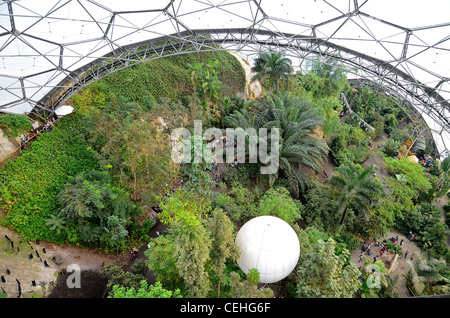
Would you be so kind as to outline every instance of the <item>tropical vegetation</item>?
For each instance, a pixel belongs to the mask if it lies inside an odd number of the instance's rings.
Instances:
[[[52,132],[43,134],[16,158],[7,160],[0,170],[0,224],[15,231],[26,240],[45,240],[58,244],[69,244],[84,248],[97,248],[123,256],[136,246],[147,246],[144,259],[138,259],[129,267],[105,266],[102,273],[108,280],[107,289],[109,298],[193,298],[260,297],[398,298],[399,277],[389,274],[389,264],[364,258],[357,265],[351,258],[362,242],[393,229],[405,234],[412,232],[422,253],[411,261],[411,269],[406,276],[406,286],[413,296],[448,293],[450,282],[448,239],[448,208],[441,209],[436,199],[448,199],[450,158],[435,159],[427,166],[406,157],[414,132],[413,123],[394,98],[368,87],[353,88],[346,76],[347,69],[335,59],[311,61],[304,70],[294,72],[289,58],[281,51],[268,50],[259,54],[252,68],[256,74],[250,81],[260,81],[264,96],[246,100],[244,92],[247,88],[244,70],[235,57],[225,51],[171,56],[140,64],[113,74],[81,90],[68,101],[75,109],[74,113],[57,121]],[[248,220],[261,215],[275,216],[285,221],[295,230],[301,246],[301,251],[295,270],[276,286],[259,284],[260,274],[256,268],[244,273],[237,263],[240,253],[234,241],[239,230]],[[172,160],[172,134],[177,127],[191,132],[189,152],[194,155],[208,153],[212,140],[194,135],[194,120],[202,120],[205,127],[217,127],[221,133],[230,127],[240,132],[246,145],[243,162],[223,163],[213,167],[210,161],[177,163]],[[279,153],[277,172],[270,174],[261,173],[271,162],[257,160],[250,150],[254,142]],[[30,122],[1,115],[0,126],[13,135],[19,129],[27,129]],[[270,140],[265,144],[250,132],[262,129],[275,136],[279,142],[278,148],[273,148]],[[164,226],[164,231],[155,237],[148,236],[157,222]],[[435,154],[433,145],[428,145],[415,155]],[[150,270],[157,281],[152,285],[144,274]],[[379,276],[376,284],[371,283],[375,267]],[[344,96],[351,108],[351,113],[343,100]]]

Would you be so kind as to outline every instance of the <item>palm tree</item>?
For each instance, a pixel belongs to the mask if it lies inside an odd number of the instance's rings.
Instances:
[[[299,169],[300,165],[317,173],[321,170],[320,162],[327,154],[329,149],[324,139],[318,138],[315,132],[316,128],[321,126],[323,122],[323,118],[319,116],[317,110],[310,107],[310,103],[301,102],[299,98],[293,96],[288,93],[281,93],[277,95],[269,94],[269,98],[261,102],[260,112],[265,122],[264,128],[278,128],[280,131],[280,142],[279,153],[280,171],[287,179],[294,193],[297,197],[300,191],[303,192],[308,188],[312,186],[312,182],[308,176]]]
[[[206,110],[211,111],[213,116],[217,117],[221,116],[219,109],[218,102],[222,85],[223,84],[219,79],[217,74],[220,64],[218,60],[211,62],[209,59],[206,64],[202,62],[195,63],[194,65],[188,63],[187,66],[190,71],[190,76],[195,89],[196,95]]]
[[[251,82],[257,81],[263,82],[269,79],[270,90],[275,93],[277,93],[279,89],[280,81],[288,81],[288,75],[293,72],[292,63],[290,59],[286,58],[283,52],[273,52],[271,49],[267,52],[260,52],[258,56],[255,60],[252,70],[257,73],[252,77]]]
[[[445,158],[442,162],[438,161],[437,165],[438,173],[438,178],[437,180],[433,182],[433,186],[430,192],[428,199],[430,201],[432,200],[433,196],[440,197],[444,196],[450,189],[450,156]]]
[[[409,271],[406,275],[407,283],[408,287],[414,291],[415,296],[419,296],[424,294],[433,293],[437,291],[445,291],[445,293],[450,293],[450,280],[443,275],[442,275],[448,267],[447,262],[442,258],[434,258],[428,250],[424,255],[419,255],[410,263],[411,267]]]
[[[362,212],[366,216],[370,213],[369,209],[378,199],[378,195],[382,193],[382,187],[373,180],[372,174],[374,170],[374,166],[369,166],[365,168],[358,169],[354,164],[348,164],[346,165],[342,165],[334,169],[336,175],[332,176],[328,181],[334,188],[337,192],[337,201],[338,213],[342,215],[340,226],[344,225],[343,224],[349,208]]]
[[[317,110],[310,107],[309,103],[301,102],[300,99],[293,96],[288,93],[280,93],[277,95],[269,93],[266,99],[259,101],[259,108],[256,114],[251,114],[244,110],[235,113],[226,117],[225,121],[227,125],[235,128],[240,127],[245,129],[250,128],[266,128],[269,130],[275,128],[279,128],[279,171],[275,174],[271,175],[271,186],[281,176],[287,179],[291,187],[291,191],[297,196],[313,184],[310,178],[298,168],[302,166],[319,173],[321,167],[319,161],[327,155],[328,147],[324,140],[315,136],[315,129],[321,125],[324,119],[318,116]]]
[[[388,274],[384,274],[383,277],[381,289],[379,292],[382,298],[398,298],[398,294],[396,291],[396,285],[399,278],[399,276],[397,275],[391,276]]]

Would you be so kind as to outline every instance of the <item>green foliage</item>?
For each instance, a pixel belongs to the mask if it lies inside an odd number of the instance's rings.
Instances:
[[[403,213],[401,218],[398,218],[396,226],[404,233],[412,232],[414,235],[414,241],[420,246],[425,249],[429,249],[436,253],[436,255],[444,255],[449,251],[445,243],[449,234],[449,230],[447,226],[441,222],[441,213],[440,209],[433,205],[425,202],[421,204],[414,210]]]
[[[8,161],[0,171],[0,207],[4,212],[4,216],[1,222],[2,226],[7,226],[16,231],[25,239],[33,240],[40,239],[61,243],[65,237],[74,235],[70,227],[66,233],[54,231],[49,231],[46,221],[59,212],[60,206],[57,200],[57,196],[69,178],[87,170],[99,168],[93,150],[88,147],[86,141],[88,137],[87,130],[89,123],[81,115],[73,114],[60,120],[50,133],[42,134],[38,141],[34,141],[29,149],[21,153],[21,156],[12,161]]]
[[[233,96],[229,97],[225,96],[223,100],[224,105],[223,106],[222,116],[224,117],[227,115],[231,114],[235,111],[239,111],[245,107],[247,106],[245,105],[251,104],[251,101],[247,102],[246,102],[244,98],[239,96]]]
[[[347,146],[347,143],[346,138],[344,133],[337,133],[331,140],[330,145],[329,145],[333,160],[334,161],[336,165],[340,165],[346,162],[347,161],[346,156],[345,150]]]
[[[62,219],[67,223],[72,223],[76,224],[77,229],[80,241],[93,246],[99,246],[116,249],[123,248],[124,240],[128,233],[126,226],[129,218],[137,216],[139,211],[129,198],[128,194],[123,190],[112,185],[112,180],[109,174],[106,172],[91,170],[80,174],[69,180],[59,194],[58,199],[62,207],[57,217]]]
[[[383,148],[383,153],[388,157],[394,157],[398,155],[401,149],[402,144],[400,142],[393,139],[389,139],[385,144]]]
[[[395,133],[399,124],[399,121],[403,119],[405,114],[403,110],[399,107],[398,102],[393,98],[371,89],[372,88],[364,87],[359,89],[357,94],[348,94],[347,98],[353,111],[356,113],[375,129],[372,135],[374,138],[380,135],[384,130],[389,134]]]
[[[354,243],[349,240],[344,239],[343,240],[344,236],[337,233],[330,233],[330,231],[324,231],[320,230],[313,226],[309,225],[303,229],[299,230],[298,236],[299,238],[301,248],[303,253],[309,253],[314,251],[317,245],[320,240],[324,242],[328,241],[329,239],[333,239],[335,242],[335,253],[340,256],[345,250],[349,251],[354,249],[356,247]],[[350,260],[348,256],[345,263],[348,264]],[[348,253],[346,255],[350,256]]]
[[[402,254],[403,256],[402,249],[399,245],[392,242],[388,240],[386,243],[386,246],[387,250],[392,251],[396,254],[401,256]]]
[[[258,284],[260,275],[258,271],[254,268],[251,268],[248,273],[246,279],[242,280],[240,275],[236,272],[232,272],[230,275],[231,280],[230,285],[231,285],[230,298],[272,298],[274,294],[272,290],[268,287],[258,288]]]
[[[385,128],[384,126],[385,131],[389,134],[392,134],[393,131],[397,129],[398,123],[397,119],[395,115],[391,113],[392,114],[386,114],[384,117]]]
[[[63,218],[58,215],[53,215],[48,219],[46,221],[46,225],[48,225],[50,231],[56,231],[57,234],[59,234],[67,228],[65,226],[66,222]]]
[[[329,145],[333,161],[337,165],[342,165],[348,163],[359,164],[364,162],[369,156],[371,154],[369,144],[371,143],[369,134],[361,128],[346,124],[341,127],[341,128],[331,139]]]
[[[397,129],[392,132],[389,140],[392,140],[397,142],[401,145],[405,143],[410,137],[410,135],[407,130],[408,129],[402,128],[404,129]]]
[[[71,99],[73,103],[72,106],[80,113],[84,115],[90,115],[94,116],[99,114],[101,110],[105,108],[107,104],[107,100],[112,96],[108,96],[109,92],[108,86],[102,81],[99,81],[92,84],[88,87],[75,94]]]
[[[211,287],[215,286],[219,295],[223,289],[228,290],[229,281],[227,271],[227,261],[234,262],[238,256],[237,248],[234,244],[235,229],[233,224],[223,210],[216,208],[210,211],[209,201],[203,200],[193,190],[187,191],[178,190],[162,205],[163,213],[170,214],[168,226],[169,230],[168,234],[159,237],[150,241],[150,247],[145,253],[149,260],[149,269],[155,273],[158,281],[172,289],[180,288],[187,297],[204,297],[214,293]],[[204,207],[201,202],[206,203]]]
[[[341,166],[334,169],[336,174],[331,177],[329,181],[335,191],[337,206],[337,213],[342,216],[340,224],[342,226],[348,210],[350,208],[354,211],[367,217],[370,213],[370,207],[377,202],[382,192],[382,187],[373,179],[372,174],[374,170],[373,166],[369,166],[365,168],[351,164]]]
[[[223,87],[222,91],[224,95],[231,96],[243,91],[246,87],[245,77],[245,73],[240,63],[234,56],[227,52],[223,51],[215,52],[203,52],[196,54],[184,54],[176,56],[169,56],[139,64],[112,74],[100,81],[107,83],[110,96],[122,96],[127,97],[130,102],[135,102],[142,105],[147,104],[152,101],[157,101],[161,98],[168,98],[174,101],[180,101],[183,105],[187,106],[189,101],[186,96],[192,95],[194,91],[187,65],[198,63],[206,63],[209,59],[213,61],[217,59],[221,62],[217,72],[219,80],[223,83]]]
[[[330,238],[326,241],[319,239],[310,252],[302,252],[298,263],[296,269],[298,275],[297,282],[297,296],[304,298],[351,298],[355,296],[360,286],[359,278],[361,274],[354,263],[346,263],[350,253],[345,248],[338,256],[335,250],[336,244],[334,240]]]
[[[221,94],[222,83],[218,77],[218,71],[220,64],[217,58],[213,63],[209,59],[206,63],[200,62],[193,65],[187,64],[191,75],[191,79],[195,88],[195,94],[206,111],[208,116],[219,117],[222,115],[218,104]]]
[[[211,217],[206,220],[207,229],[210,234],[211,240],[210,259],[211,269],[218,278],[218,293],[220,296],[220,286],[226,284],[226,276],[225,272],[227,258],[234,261],[239,257],[238,248],[234,243],[235,237],[235,229],[233,224],[223,210],[219,209],[214,209],[211,214]]]
[[[24,115],[5,113],[0,113],[0,129],[2,129],[4,133],[7,137],[16,137],[20,136],[24,132],[30,130],[32,126],[32,122],[28,117]]]
[[[297,85],[292,85],[291,93],[300,96],[305,100],[309,100],[313,108],[317,109],[320,117],[324,118],[324,122],[322,126],[322,130],[325,137],[331,137],[338,133],[344,128],[338,115],[343,109],[343,105],[340,99],[341,92],[345,92],[350,88],[347,80],[345,67],[340,64],[337,60],[330,59],[324,64],[319,60],[309,63],[306,73],[297,73],[296,77],[298,81]]]
[[[327,61],[323,61],[318,58],[317,61],[309,62],[307,66],[309,71],[305,74],[299,76],[299,80],[303,88],[307,91],[312,93],[313,97],[317,98],[321,98],[329,96],[339,97],[340,93],[348,89],[348,83],[344,66],[340,64],[337,59],[328,59]]]
[[[162,235],[150,240],[149,245],[151,246],[144,253],[148,260],[148,268],[155,274],[157,281],[159,281],[165,286],[169,286],[171,289],[184,288],[183,280],[181,279],[179,271],[176,265],[178,257],[173,235]]]
[[[278,95],[270,94],[264,99],[258,103],[259,108],[254,116],[250,114],[245,110],[227,116],[224,120],[228,127],[236,128],[249,129],[254,128],[257,132],[260,127],[279,132],[279,170],[268,175],[269,187],[274,185],[278,178],[284,179],[289,182],[291,192],[297,197],[309,187],[313,185],[309,176],[298,167],[300,166],[317,173],[320,169],[319,161],[327,155],[328,147],[325,141],[317,135],[317,130],[323,122],[323,118],[317,115],[317,109],[312,108],[309,103],[303,101],[299,98],[288,93],[279,93]],[[249,137],[245,142],[249,143]]]
[[[412,161],[405,157],[398,159],[387,157],[384,158],[385,162],[384,165],[391,174],[396,175],[401,175],[404,179],[408,186],[415,191],[415,198],[422,192],[426,192],[431,189],[432,185],[429,179],[426,175],[423,167],[419,164]]]
[[[158,237],[157,244],[151,243],[151,247],[146,253],[150,260],[149,266],[151,270],[155,271],[159,280],[166,283],[174,284],[177,280],[181,280],[183,284],[182,289],[188,297],[206,297],[210,291],[211,279],[218,276],[218,292],[220,292],[220,285],[226,284],[224,272],[226,260],[230,258],[234,260],[237,256],[237,251],[234,245],[234,226],[224,212],[218,209],[210,210],[210,202],[192,190],[181,189],[176,191],[167,199],[162,204],[161,220],[169,225],[171,232],[163,239]]]
[[[260,215],[270,215],[278,217],[290,224],[294,223],[296,221],[301,218],[301,213],[300,211],[301,203],[292,199],[287,189],[283,187],[276,187],[268,190],[261,199],[258,204],[257,213]]]
[[[256,178],[260,173],[259,166],[255,164],[251,164],[246,162],[247,163],[240,164],[231,169],[227,169],[223,172],[223,176],[228,187],[232,187],[235,184],[239,184],[247,188],[253,185],[253,182],[256,182]]]
[[[160,107],[167,107],[156,103],[153,110],[155,114],[149,113],[140,106],[134,103],[129,103],[126,99],[120,98],[117,102],[109,104],[96,118],[95,124],[91,126],[92,136],[89,141],[97,153],[98,158],[103,169],[107,170],[117,179],[120,186],[128,190],[132,199],[144,205],[153,206],[159,195],[167,190],[166,184],[172,181],[176,173],[176,169],[171,159],[170,136],[164,133],[161,126],[155,125],[156,119],[159,114]],[[182,119],[179,111],[165,110],[164,115],[167,125],[171,128],[173,123],[171,119],[175,117]]]
[[[374,232],[369,235],[375,233],[386,232],[393,228],[395,224],[396,218],[401,215],[402,211],[410,209],[414,209],[414,205],[410,199],[411,198],[406,197],[407,204],[411,203],[411,206],[403,205],[401,200],[395,200],[391,193],[386,196],[386,197],[379,201],[377,205],[371,208],[371,213],[372,217],[367,226],[367,228]]]
[[[438,161],[436,165],[437,175],[437,180],[432,180],[432,189],[430,195],[428,199],[431,200],[435,196],[439,198],[450,192],[450,156],[441,161]]]
[[[286,82],[288,79],[288,75],[293,71],[292,67],[292,63],[290,59],[286,58],[284,52],[275,52],[270,50],[266,52],[260,52],[257,57],[254,61],[254,66],[252,67],[252,71],[257,73],[251,79],[252,82],[257,80],[264,86],[268,84],[271,92],[277,93],[279,90],[281,82]]]
[[[205,137],[194,135],[189,138],[183,139],[184,147],[188,149],[189,153],[182,153],[183,157],[181,165],[181,171],[187,180],[194,182],[199,183],[203,185],[210,186],[213,184],[211,179],[205,170],[210,168],[213,162],[212,158],[213,156],[212,152],[204,151],[210,147]]]
[[[196,225],[200,224],[201,219],[203,215],[208,215],[211,210],[211,202],[193,190],[188,190],[185,188],[177,189],[170,197],[166,197],[161,203],[162,212],[160,213],[159,217],[162,223],[171,225],[177,222],[182,222],[183,224]]]
[[[131,271],[124,271],[121,267],[109,264],[103,267],[103,275],[108,279],[107,287],[109,292],[113,291],[114,286],[120,287],[125,289],[129,289],[133,288],[134,290],[138,290],[141,286],[141,281],[146,277],[139,273],[134,273]]]
[[[405,277],[407,286],[414,296],[432,295],[439,294],[446,294],[450,293],[450,281],[448,278],[448,263],[441,257],[436,257],[429,253],[425,253],[424,255],[419,255],[413,260],[411,268]]]
[[[179,288],[174,291],[167,290],[163,288],[161,283],[156,281],[154,285],[148,285],[147,281],[143,280],[140,282],[140,286],[137,290],[133,287],[127,288],[123,286],[115,285],[114,284],[113,289],[108,298],[182,298]]]
[[[370,257],[364,256],[363,259],[364,265],[364,269],[360,278],[361,282],[361,298],[397,298],[398,294],[395,292],[396,284],[398,279],[398,275],[391,277],[388,273],[383,262],[379,260],[374,263]]]
[[[178,257],[176,266],[186,286],[184,291],[187,297],[194,297],[199,298],[206,297],[210,289],[210,284],[208,274],[206,270],[206,262],[210,260],[211,241],[209,235],[209,233],[201,223],[196,223],[192,224],[183,222],[185,220],[181,220],[172,225],[174,241]]]
[[[214,203],[215,208],[219,208],[224,210],[230,218],[234,221],[246,221],[255,216],[256,209],[258,197],[257,198],[258,193],[247,188],[236,182],[230,189],[229,193],[218,194],[215,198]]]
[[[309,190],[305,196],[305,201],[304,208],[302,212],[302,217],[308,225],[327,232],[336,228],[339,223],[341,217],[336,212],[336,203],[333,199],[329,188],[325,185],[318,185]]]

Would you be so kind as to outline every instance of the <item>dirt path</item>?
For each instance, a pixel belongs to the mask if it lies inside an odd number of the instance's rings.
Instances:
[[[56,244],[43,241],[35,242],[28,242],[12,231],[8,229],[0,227],[0,276],[3,276],[4,281],[0,279],[0,292],[5,292],[9,298],[26,297],[42,297],[44,293],[48,293],[55,283],[58,274],[61,270],[65,270],[69,265],[74,264],[79,266],[81,271],[88,271],[101,272],[103,265],[111,264],[119,266],[126,264],[127,259],[126,255],[120,254],[113,255],[105,253],[99,250],[90,250],[72,246],[61,246]],[[12,247],[7,237],[14,243]]]
[[[156,238],[160,235],[162,235],[167,226],[162,223],[158,220],[157,221],[157,222],[147,234],[152,238]],[[144,253],[148,250],[148,247],[149,246],[145,245],[139,248],[138,256],[138,259],[148,260]],[[146,277],[150,284],[154,284],[156,281],[155,277],[151,271],[146,272]],[[130,271],[132,264],[133,263],[129,263],[129,259],[127,259],[127,264],[124,269],[126,271]]]
[[[389,176],[389,173],[383,168],[384,166],[384,159],[381,155],[382,150],[385,142],[387,141],[389,137],[388,136],[384,131],[380,136],[373,140],[373,149],[370,149],[371,153],[369,157],[362,165],[364,168],[368,166],[373,165],[376,169],[376,174],[378,178],[382,178],[384,176]]]
[[[384,238],[399,237],[399,240],[405,240],[402,249],[403,255],[399,256],[397,264],[391,273],[391,275],[398,275],[398,279],[396,285],[397,291],[399,298],[411,297],[407,290],[405,277],[403,275],[407,274],[411,266],[408,262],[414,257],[420,254],[420,248],[414,242],[410,242],[406,237],[406,235],[395,230],[391,230]],[[377,168],[376,176],[380,179],[390,176],[389,172],[383,168],[384,160],[380,154],[384,144],[388,139],[387,133],[383,132],[384,133],[374,140],[374,147],[372,150],[372,155],[361,166],[366,167],[372,164]],[[359,248],[351,253],[351,261],[359,266],[363,264],[359,260],[361,251]],[[443,211],[443,205],[447,205],[448,199],[446,195],[433,203],[437,206]],[[405,259],[404,254],[407,250],[411,251]],[[446,244],[450,247],[450,234]],[[376,253],[378,253],[379,249],[375,248]],[[443,217],[445,221],[445,213],[443,213]],[[384,256],[382,260],[387,260]]]
[[[407,262],[420,253],[420,249],[415,243],[408,240],[405,235],[395,230],[392,230],[380,239],[382,241],[391,237],[398,237],[400,242],[403,238],[402,250],[403,254],[397,258],[397,264],[392,269],[391,276],[399,275],[396,285],[396,291],[398,294],[399,298],[403,298],[410,297],[407,290],[405,278],[403,276],[410,270],[410,264]],[[381,154],[384,144],[389,138],[387,134],[384,131],[381,135],[373,140],[373,149],[372,147],[370,157],[362,164],[363,168],[372,165],[376,168],[376,177],[380,179],[380,181],[384,178],[390,176],[388,171],[384,167],[384,160]],[[323,166],[324,173],[320,175],[319,180],[322,181],[333,175],[333,169],[335,166],[329,155],[327,161]],[[351,261],[359,267],[362,267],[363,263],[360,260],[361,249],[358,248],[351,253]],[[386,263],[387,260],[393,259],[394,254],[390,254],[388,255],[383,255],[381,259]],[[374,251],[375,255],[379,255],[379,247],[374,247],[372,251]],[[409,255],[405,259],[404,254],[409,249]]]

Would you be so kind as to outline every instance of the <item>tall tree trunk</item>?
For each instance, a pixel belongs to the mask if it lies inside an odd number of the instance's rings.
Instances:
[[[341,223],[340,221],[340,226],[342,226],[348,209],[348,204],[347,204],[342,216]]]

